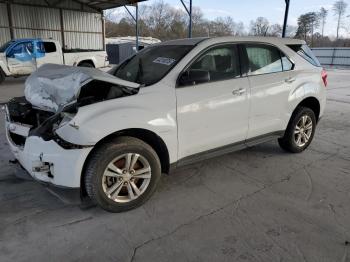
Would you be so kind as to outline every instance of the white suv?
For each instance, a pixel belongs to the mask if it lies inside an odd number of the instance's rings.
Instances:
[[[271,38],[246,38],[225,37],[221,38],[199,38],[170,41],[146,48],[106,74],[95,69],[48,65],[42,67],[26,80],[25,97],[12,99],[6,106],[7,137],[12,151],[19,162],[35,179],[63,187],[78,188],[103,208],[113,212],[125,211],[144,203],[155,190],[162,173],[168,173],[170,169],[277,138],[282,148],[293,153],[301,152],[308,147],[314,136],[316,125],[324,111],[326,99],[325,94],[327,75],[304,41],[291,39]]]

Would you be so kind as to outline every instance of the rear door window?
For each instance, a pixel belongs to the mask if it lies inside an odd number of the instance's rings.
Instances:
[[[297,53],[303,58],[314,66],[321,67],[321,64],[313,53],[311,49],[305,44],[301,45],[302,44],[299,44],[295,45],[288,45],[289,49],[290,48]]]
[[[248,75],[257,75],[281,72],[283,71],[282,62],[279,50],[275,47],[267,45],[259,44],[246,44],[245,47],[247,53],[249,65]]]

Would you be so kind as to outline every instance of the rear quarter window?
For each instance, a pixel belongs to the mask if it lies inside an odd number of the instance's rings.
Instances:
[[[294,51],[311,64],[318,67],[321,67],[321,64],[313,53],[311,49],[305,44],[302,45],[300,44],[296,45],[288,45],[288,47],[292,49]]]

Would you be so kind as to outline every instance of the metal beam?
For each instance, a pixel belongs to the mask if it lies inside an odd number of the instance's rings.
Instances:
[[[79,0],[70,0],[76,3],[81,4],[82,8],[82,11],[84,6],[85,6],[90,8],[98,12],[99,14],[102,10],[96,7],[90,5],[86,3]]]
[[[10,36],[11,39],[14,39],[14,35],[13,20],[12,15],[11,4],[9,1],[6,5],[7,7],[8,23],[9,24]]]
[[[106,43],[105,41],[106,37],[105,22],[104,12],[102,10],[101,14],[102,30],[102,36],[103,50],[106,50]]]
[[[62,2],[60,1],[62,0],[58,0],[56,1],[49,6],[51,7],[55,7]]]
[[[285,38],[286,34],[287,25],[288,21],[288,17],[289,11],[290,0],[285,0],[286,5],[284,19],[283,29],[282,33],[282,37]]]
[[[139,49],[139,34],[138,19],[138,15],[139,17],[138,10],[138,5],[137,2],[135,8],[136,8],[135,12],[136,10],[136,24],[135,22],[136,26],[135,24],[136,28],[135,26],[136,38],[136,50],[138,53]]]
[[[62,47],[65,49],[66,48],[65,39],[64,22],[63,21],[63,10],[61,9],[59,9],[60,20],[60,24],[61,30],[60,28],[61,33]]]
[[[189,9],[184,2],[184,0],[180,0],[186,11],[189,16],[189,20],[188,37],[191,38],[192,38],[192,0],[189,0]]]
[[[136,2],[135,6],[136,10],[135,11],[135,17],[131,12],[127,7],[128,6],[124,6],[126,10],[132,18],[134,20],[135,24],[136,41],[136,51],[139,51],[139,32],[138,19],[139,21],[138,16],[139,16],[138,11],[138,5]]]
[[[129,7],[125,6],[124,7],[128,13],[132,18],[136,23],[136,18],[135,17],[128,8]]]

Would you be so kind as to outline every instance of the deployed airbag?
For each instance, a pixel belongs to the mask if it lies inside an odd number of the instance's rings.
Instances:
[[[25,91],[24,91],[26,100],[34,106],[47,111],[56,112],[60,110],[65,105],[76,100],[79,95],[81,88],[94,80],[96,80],[132,88],[139,88],[139,84],[123,80],[100,70],[92,68],[79,67],[51,64],[45,64],[27,78],[25,85]]]

